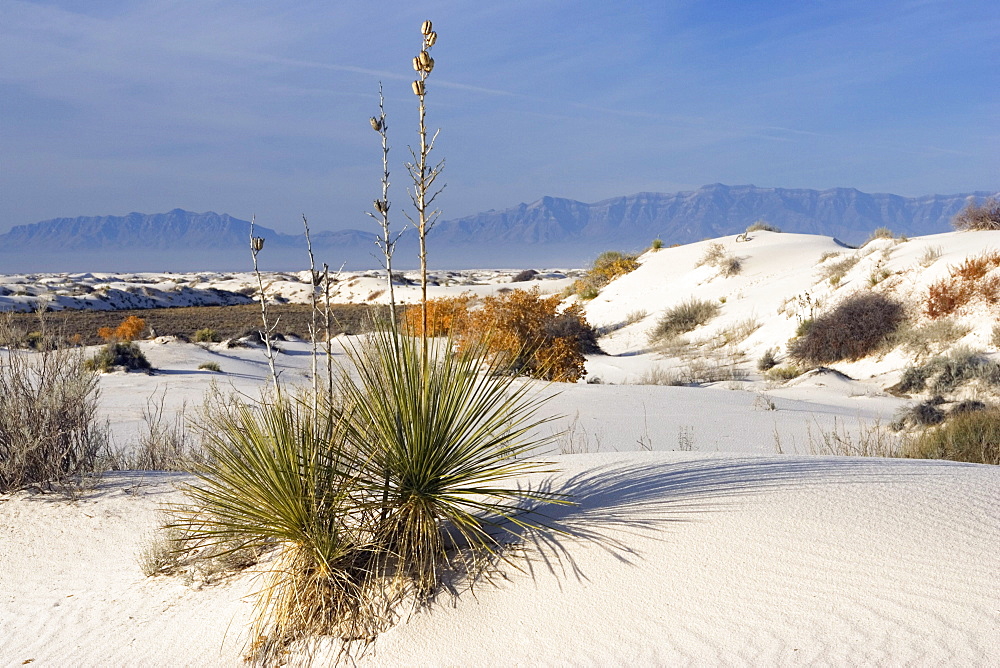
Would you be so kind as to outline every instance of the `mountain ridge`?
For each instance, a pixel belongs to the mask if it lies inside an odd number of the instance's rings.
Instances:
[[[865,193],[854,188],[810,189],[764,188],[751,185],[729,186],[717,182],[694,190],[671,193],[641,192],[588,203],[546,195],[532,202],[439,222],[430,233],[440,267],[518,268],[547,262],[549,266],[581,266],[606,249],[639,250],[657,238],[668,244],[680,244],[738,233],[761,218],[785,231],[833,236],[847,243],[861,244],[875,228],[888,227],[898,234],[917,236],[947,231],[951,219],[972,199],[981,200],[999,193],[982,192],[905,197],[888,193]],[[174,208],[168,213],[59,218],[14,227],[0,237],[0,273],[55,270],[70,265],[93,269],[95,263],[116,271],[137,271],[141,262],[168,262],[179,270],[196,268],[193,263],[210,263],[199,268],[229,270],[247,266],[250,223],[225,213],[197,213]],[[375,232],[346,229],[311,232],[318,262],[355,269],[378,267]],[[304,235],[285,234],[256,224],[255,235],[267,239],[263,261],[301,266],[305,246]],[[402,270],[414,263],[415,232],[407,230],[400,240],[394,263]]]

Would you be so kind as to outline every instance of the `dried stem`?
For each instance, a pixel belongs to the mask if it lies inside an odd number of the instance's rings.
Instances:
[[[269,324],[265,291],[263,283],[262,275],[259,269],[257,257],[264,244],[264,238],[254,236],[255,214],[250,222],[250,245],[254,268],[254,273],[257,279],[263,326],[261,334],[265,345],[265,355],[268,362],[276,397],[280,399],[281,395],[279,380],[279,373],[276,369],[274,352],[272,342],[272,335],[277,325],[277,319],[273,324]]]
[[[393,235],[390,230],[389,210],[391,205],[388,198],[390,179],[389,165],[388,161],[389,147],[387,137],[387,124],[384,106],[383,86],[379,82],[379,116],[370,118],[372,127],[380,134],[382,151],[383,175],[381,180],[382,190],[381,198],[374,202],[375,213],[368,212],[369,216],[376,220],[382,228],[382,235],[375,241],[382,253],[386,276],[390,307],[390,322],[394,332],[397,326],[395,310],[395,299],[392,270],[392,258],[395,246],[403,230]]]

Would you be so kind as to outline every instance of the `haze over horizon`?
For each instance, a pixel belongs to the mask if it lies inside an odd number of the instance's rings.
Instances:
[[[435,157],[446,159],[442,218],[451,219],[552,196],[591,202],[640,191],[673,192],[716,182],[787,188],[850,188],[910,196],[1000,190],[1000,44],[1000,5],[982,0],[958,3],[932,1],[844,2],[818,8],[787,2],[638,2],[610,7],[598,2],[517,2],[483,8],[445,0],[416,6],[395,2],[367,7],[311,2],[249,8],[241,3],[107,2],[7,0],[0,9],[0,107],[3,168],[0,172],[0,231],[50,218],[186,210],[223,212],[295,234],[304,211],[315,230],[374,229],[364,213],[379,190],[380,152],[367,118],[377,112],[377,83],[384,82],[392,153],[393,202],[397,225],[403,225],[406,145],[416,140],[416,106],[409,88],[422,19],[432,19],[439,36],[428,94],[428,126],[441,129]]]

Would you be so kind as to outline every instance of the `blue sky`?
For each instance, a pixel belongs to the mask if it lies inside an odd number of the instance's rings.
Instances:
[[[674,192],[716,182],[821,189],[840,186],[906,195],[1000,190],[1000,4],[993,0],[822,2],[604,1],[410,2],[248,2],[160,0],[2,1],[0,15],[0,229],[54,217],[162,212],[175,208],[224,212],[284,231],[296,231],[305,212],[316,229],[370,228],[364,212],[379,191],[380,151],[367,117],[376,114],[378,81],[386,87],[396,213],[406,202],[404,161],[417,136],[410,59],[420,48],[419,22],[429,17],[439,35],[428,97],[430,126],[442,128],[436,151],[446,161],[440,205],[445,219],[555,196],[591,201],[642,191]]]

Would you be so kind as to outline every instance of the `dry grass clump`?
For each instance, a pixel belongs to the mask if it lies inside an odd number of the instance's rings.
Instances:
[[[911,457],[948,460],[996,465],[1000,463],[1000,408],[990,408],[985,410],[959,412],[939,425],[923,431],[911,445],[908,453]]]
[[[948,278],[940,280],[930,286],[925,303],[925,313],[932,318],[938,318],[949,315],[974,299],[979,298],[993,305],[1000,299],[1000,276],[988,274],[1000,266],[1000,252],[988,252],[980,256],[967,258],[958,266],[951,268]]]
[[[895,233],[888,227],[883,226],[875,229],[870,236],[862,245],[862,247],[873,241],[880,239],[895,239],[896,237]]]
[[[107,451],[108,438],[107,427],[98,422],[97,413],[99,393],[97,377],[87,370],[81,352],[53,347],[42,352],[28,354],[8,349],[0,366],[0,493],[35,485],[44,489],[67,486],[83,475],[97,470]]]
[[[762,219],[756,221],[746,228],[745,232],[749,233],[757,231],[765,231],[778,233],[782,232],[779,228]]]
[[[767,371],[766,376],[770,379],[783,382],[796,378],[804,373],[805,369],[795,365],[787,364],[788,365],[774,366]]]
[[[820,261],[822,264],[820,271],[821,279],[830,281],[834,285],[838,284],[849,271],[860,261],[860,257],[854,254],[848,256],[835,262],[826,262],[828,258],[836,257],[840,253],[833,253],[831,254],[824,254]]]
[[[203,328],[196,331],[194,335],[194,341],[197,342],[212,343],[221,341],[221,338],[217,331],[211,328]]]
[[[922,267],[927,268],[936,262],[943,254],[943,250],[941,246],[928,246],[925,250],[922,256],[920,257],[919,262]]]
[[[701,259],[696,263],[696,267],[705,266],[717,267],[721,276],[728,277],[738,275],[742,269],[742,262],[740,258],[733,254],[727,254],[723,244],[716,242],[709,245]]]
[[[858,360],[883,348],[904,320],[904,309],[900,303],[880,294],[863,292],[853,295],[829,312],[815,317],[805,334],[789,343],[789,354],[792,358],[810,364],[826,364],[844,360]]]
[[[185,403],[173,416],[171,420],[166,417],[164,408],[166,392],[164,391],[158,399],[154,396],[148,399],[143,411],[143,428],[134,446],[126,453],[119,455],[118,467],[130,470],[176,471],[189,471],[206,461],[207,455],[201,441],[188,427],[186,416],[187,407]]]
[[[908,367],[904,370],[900,382],[889,389],[895,393],[906,394],[922,392],[926,390],[939,394],[951,392],[969,382],[978,381],[991,386],[1000,386],[1000,365],[985,358],[982,354],[967,347],[962,346],[951,351],[946,355],[938,356],[921,365]]]
[[[487,354],[512,373],[561,382],[575,382],[585,374],[585,354],[599,351],[595,332],[586,320],[581,304],[573,304],[560,311],[560,298],[556,296],[543,298],[535,288],[531,291],[517,291],[484,298],[481,308],[470,313],[457,337],[463,350],[475,348],[484,343]]]
[[[959,231],[980,230],[994,231],[1000,230],[1000,199],[990,198],[982,204],[977,204],[973,201],[969,202],[965,208],[957,214],[952,221],[952,226]]]
[[[904,322],[893,336],[893,344],[918,357],[925,357],[932,354],[939,354],[971,331],[971,327],[960,323],[950,318],[943,318],[915,326]]]
[[[665,343],[706,323],[718,314],[721,308],[719,303],[692,298],[665,311],[660,317],[650,336],[651,342],[656,343]]]

